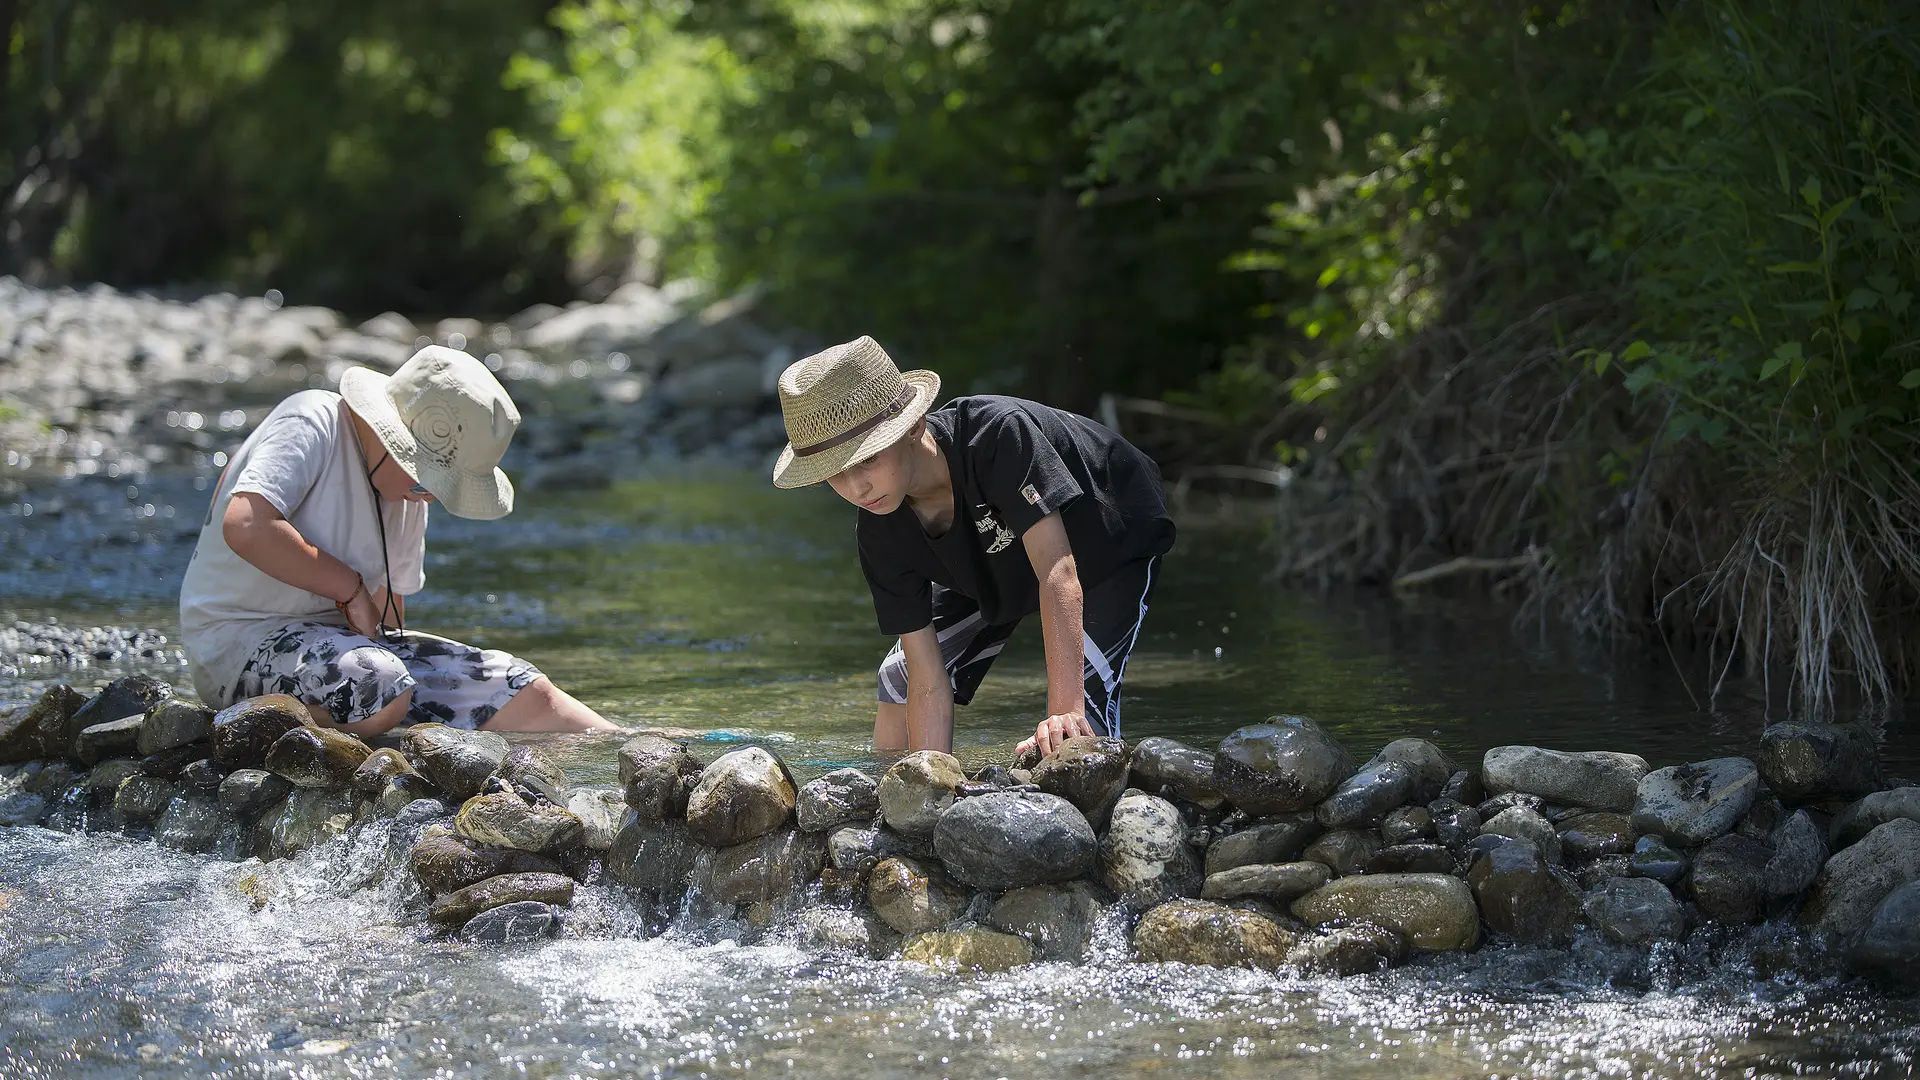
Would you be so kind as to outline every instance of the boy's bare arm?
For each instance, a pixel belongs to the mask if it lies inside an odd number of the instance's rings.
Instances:
[[[1095,734],[1086,718],[1084,702],[1084,645],[1083,594],[1064,524],[1057,510],[1043,518],[1024,533],[1023,543],[1039,584],[1039,596],[1048,683],[1047,718],[1037,726],[1033,742],[1043,754],[1051,753],[1062,741],[1075,736]]]
[[[907,669],[907,749],[913,751],[928,749],[951,752],[954,703],[952,689],[941,655],[937,631],[930,625],[900,638]]]
[[[222,518],[222,537],[233,552],[272,578],[337,601],[352,597],[348,607],[349,628],[367,635],[378,629],[378,610],[370,592],[361,586],[359,575],[339,559],[312,544],[264,497],[251,491],[234,494]]]

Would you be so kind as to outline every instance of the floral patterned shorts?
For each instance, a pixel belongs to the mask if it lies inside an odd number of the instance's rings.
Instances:
[[[506,652],[482,648],[415,631],[389,631],[376,640],[334,624],[298,621],[269,634],[243,669],[227,700],[234,701],[270,693],[283,693],[328,710],[337,723],[352,724],[369,718],[410,689],[414,695],[404,724],[437,722],[464,729],[481,729],[516,693],[543,675],[535,666]]]

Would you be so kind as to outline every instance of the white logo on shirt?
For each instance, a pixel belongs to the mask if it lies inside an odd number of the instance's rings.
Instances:
[[[975,521],[976,531],[983,535],[993,533],[993,538],[985,552],[990,555],[996,554],[1008,547],[1015,538],[1013,533],[996,521],[991,508],[984,508],[985,516]]]
[[[1037,505],[1040,500],[1040,495],[1035,486],[1031,484],[1021,487],[1021,494],[1030,505]]]

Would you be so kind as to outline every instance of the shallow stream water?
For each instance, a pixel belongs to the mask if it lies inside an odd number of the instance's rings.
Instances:
[[[1494,947],[1346,980],[1129,964],[1117,921],[1093,966],[1035,965],[1000,975],[944,975],[911,965],[806,953],[775,936],[744,946],[732,925],[669,925],[609,885],[584,888],[561,941],[501,950],[445,942],[420,928],[421,901],[394,866],[410,837],[379,823],[331,848],[265,867],[175,854],[127,837],[0,828],[0,1077],[131,1076],[849,1076],[1670,1076],[1910,1076],[1920,1038],[1920,1000],[1850,980],[1779,927],[1706,934],[1650,951],[1620,950],[1584,934],[1571,951]],[[429,541],[428,590],[411,606],[412,625],[521,652],[582,698],[624,724],[691,729],[702,757],[749,739],[773,746],[803,777],[843,765],[881,766],[868,749],[874,669],[883,649],[851,550],[851,511],[823,492],[773,493],[755,476],[720,473],[643,480],[606,492],[527,498],[513,518],[481,525],[436,514]],[[1188,519],[1127,675],[1126,735],[1168,734],[1202,746],[1277,711],[1317,717],[1363,757],[1395,737],[1427,736],[1464,760],[1503,742],[1634,751],[1658,765],[1750,750],[1766,717],[1764,689],[1736,688],[1708,712],[1694,707],[1705,673],[1583,645],[1478,604],[1291,591],[1267,580],[1258,513]],[[182,480],[99,502],[80,489],[41,498],[40,519],[0,515],[0,618],[171,628],[173,592],[205,497]],[[970,765],[1005,758],[1045,701],[1038,628],[1023,627],[958,725],[956,752]],[[0,658],[0,709],[61,678],[87,687],[130,668],[60,669]],[[578,783],[613,783],[615,738],[542,739]],[[1895,774],[1920,773],[1920,741],[1896,718],[1885,756]],[[132,665],[184,684],[186,673],[163,657]]]

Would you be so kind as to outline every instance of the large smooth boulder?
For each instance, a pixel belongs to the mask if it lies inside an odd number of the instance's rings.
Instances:
[[[1467,882],[1446,874],[1381,874],[1339,878],[1292,903],[1292,914],[1312,925],[1366,921],[1385,926],[1403,935],[1414,948],[1431,951],[1473,949],[1480,941],[1480,915]]]
[[[1439,798],[1456,771],[1455,764],[1441,749],[1426,739],[1404,738],[1390,742],[1377,753],[1369,764],[1375,764],[1393,761],[1407,765],[1414,775],[1414,786],[1406,801],[1423,805]]]
[[[1256,913],[1202,900],[1176,899],[1148,911],[1135,928],[1133,942],[1139,960],[1149,963],[1171,962],[1220,967],[1250,967],[1273,971],[1284,965],[1288,953],[1298,939],[1296,935],[1269,918]]]
[[[1261,816],[1313,809],[1359,768],[1351,754],[1315,722],[1303,717],[1281,716],[1264,723],[1240,728],[1222,741],[1215,755],[1214,784],[1234,805],[1250,815]]]
[[[707,849],[697,843],[683,820],[645,818],[629,808],[605,861],[608,872],[622,885],[649,893],[671,902],[682,898],[691,886],[700,855]]]
[[[1553,825],[1537,812],[1521,807],[1515,807],[1494,816],[1482,825],[1480,834],[1504,836],[1530,841],[1548,865],[1559,866],[1562,855],[1562,842]]]
[[[1759,772],[1753,763],[1744,757],[1727,757],[1656,770],[1647,774],[1639,784],[1632,817],[1633,828],[1644,834],[1655,834],[1681,846],[1694,847],[1732,831],[1753,804],[1759,788]]]
[[[1226,801],[1214,782],[1214,754],[1165,737],[1148,737],[1135,744],[1130,764],[1133,784],[1151,794],[1167,794],[1206,809],[1216,809]]]
[[[1484,919],[1494,932],[1523,943],[1563,945],[1570,942],[1581,912],[1582,898],[1576,883],[1545,860],[1537,847],[1529,840],[1515,839],[1481,855],[1471,866],[1467,880]]]
[[[976,926],[949,931],[933,931],[916,935],[902,947],[900,959],[948,971],[1002,972],[1033,962],[1034,946],[1024,938]]]
[[[1329,828],[1352,828],[1372,823],[1389,811],[1406,803],[1412,796],[1418,779],[1412,767],[1401,761],[1372,761],[1343,781],[1329,797],[1318,805],[1316,815],[1321,824]]]
[[[1895,976],[1907,982],[1920,981],[1920,879],[1899,886],[1890,891],[1871,912],[1865,924],[1848,948],[1847,957],[1852,966]]]
[[[1896,819],[1920,820],[1920,786],[1903,786],[1870,794],[1851,804],[1833,820],[1830,831],[1831,846],[1837,850],[1853,844],[1881,825]]]
[[[1276,864],[1240,866],[1206,877],[1200,895],[1202,899],[1224,901],[1253,897],[1279,901],[1290,901],[1326,885],[1332,878],[1332,871],[1324,864],[1310,861]]]
[[[866,773],[854,768],[843,768],[825,774],[801,786],[797,795],[796,817],[799,828],[809,832],[824,832],[836,826],[851,822],[870,823],[879,811],[878,783]]]
[[[301,726],[284,734],[270,747],[265,760],[267,770],[281,776],[298,787],[315,788],[347,786],[372,752],[367,745],[351,735],[339,731]]]
[[[455,819],[455,831],[461,836],[480,844],[544,854],[559,854],[580,848],[584,840],[584,827],[580,819],[567,810],[544,803],[531,803],[514,793],[498,792],[474,797],[463,804]]]
[[[71,714],[65,725],[64,740],[57,744],[59,753],[79,758],[78,734],[87,728],[98,724],[143,716],[172,694],[172,688],[166,683],[147,675],[141,674],[121,677],[110,682]],[[56,744],[49,743],[50,750]]]
[[[657,821],[684,815],[688,794],[697,783],[702,770],[697,760],[679,743],[656,735],[642,734],[622,744],[617,755],[620,782],[628,805],[645,820]]]
[[[1822,870],[1800,914],[1801,922],[1817,932],[1843,938],[1859,932],[1868,922],[1875,908],[1897,887],[1920,878],[1920,822],[1902,818],[1879,825],[1858,842],[1834,855]]]
[[[880,781],[878,793],[881,816],[889,827],[908,836],[931,837],[938,820],[954,803],[957,791],[968,780],[958,760],[949,754],[931,750],[923,750],[908,754],[889,768]]]
[[[1186,826],[1178,810],[1164,799],[1134,791],[1123,796],[1113,807],[1107,832],[1100,838],[1098,852],[1102,884],[1141,909],[1149,908],[1176,897],[1194,895],[1203,880],[1198,856],[1186,840]]]
[[[918,860],[898,857],[883,860],[870,873],[867,890],[868,902],[878,917],[896,932],[910,936],[943,927],[964,915],[968,902],[967,894],[951,882],[941,870]]]
[[[72,758],[82,765],[89,767],[101,761],[130,756],[137,753],[140,730],[144,723],[144,715],[136,715],[93,724],[79,730],[73,738]]]
[[[998,792],[960,800],[939,818],[933,837],[936,854],[950,874],[958,881],[977,888],[998,891],[1085,876],[1094,866],[1098,841],[1082,812],[1064,798],[1041,792]]]
[[[1711,921],[1726,923],[1755,923],[1763,918],[1770,891],[1765,875],[1770,854],[1765,842],[1734,834],[1715,838],[1698,851],[1692,859],[1687,888],[1702,916]]]
[[[425,777],[451,801],[461,803],[481,793],[489,779],[500,769],[510,748],[505,738],[495,732],[462,730],[439,724],[418,724],[408,728],[402,738],[402,750],[415,770]]]
[[[461,926],[480,913],[509,904],[530,901],[563,906],[571,905],[575,887],[574,880],[563,875],[547,873],[512,873],[489,878],[441,897],[432,904],[429,915],[434,922],[448,926]]]
[[[484,847],[458,836],[442,834],[428,837],[415,844],[408,854],[409,865],[421,884],[434,894],[452,893],[492,877],[522,873],[562,873],[560,864],[548,857],[525,851]]]
[[[1283,863],[1298,860],[1306,847],[1320,836],[1323,830],[1315,815],[1309,812],[1292,814],[1253,823],[1245,828],[1214,841],[1208,848],[1205,857],[1204,872],[1208,876],[1242,865]]]
[[[1681,906],[1666,886],[1652,879],[1636,877],[1617,877],[1603,881],[1587,894],[1582,907],[1587,921],[1611,939],[1626,945],[1641,945],[1650,941],[1678,939],[1685,933],[1685,917]]]
[[[1096,829],[1103,828],[1114,805],[1128,785],[1129,761],[1125,743],[1116,737],[1079,736],[1063,741],[1033,769],[1034,782],[1042,791],[1065,799],[1080,811]]]
[[[1870,730],[1858,724],[1833,724],[1791,721],[1772,724],[1764,730],[1755,763],[1765,784],[1780,798],[1795,802],[1836,795],[1845,796],[1872,792],[1881,786],[1881,775],[1876,738]]]
[[[137,753],[141,756],[149,756],[179,747],[209,741],[212,737],[214,712],[203,705],[169,697],[154,706],[145,716],[137,742]]]
[[[263,767],[269,748],[283,735],[310,722],[311,715],[303,704],[289,695],[272,694],[241,701],[214,714],[212,739],[214,760],[232,769]]]
[[[1093,886],[1083,881],[1036,885],[1007,891],[995,903],[988,918],[989,924],[998,930],[1023,937],[1035,944],[1041,959],[1077,963],[1087,960],[1095,922],[1100,916],[1102,904]]]
[[[1492,794],[1519,792],[1537,795],[1555,804],[1625,812],[1633,810],[1639,784],[1649,771],[1648,762],[1636,755],[1601,751],[1567,752],[1522,745],[1491,748],[1483,757],[1482,776],[1485,789]]]
[[[686,821],[697,841],[717,848],[729,847],[772,832],[785,824],[795,807],[796,789],[784,765],[771,753],[761,747],[748,747],[722,755],[703,770],[699,781],[689,794]]]
[[[810,882],[817,879],[826,860],[824,837],[787,827],[734,846],[717,850],[712,858],[710,876],[702,891],[725,904],[749,904],[761,902],[796,904]]]
[[[1827,860],[1829,852],[1820,830],[1804,809],[1795,812],[1773,829],[1768,841],[1770,852],[1763,874],[1769,893],[1773,896],[1792,896],[1809,889]]]
[[[50,688],[29,708],[17,710],[0,719],[0,765],[19,763],[36,759],[57,757],[65,752],[65,737],[70,719],[86,702],[85,696],[66,684],[57,684]]]

